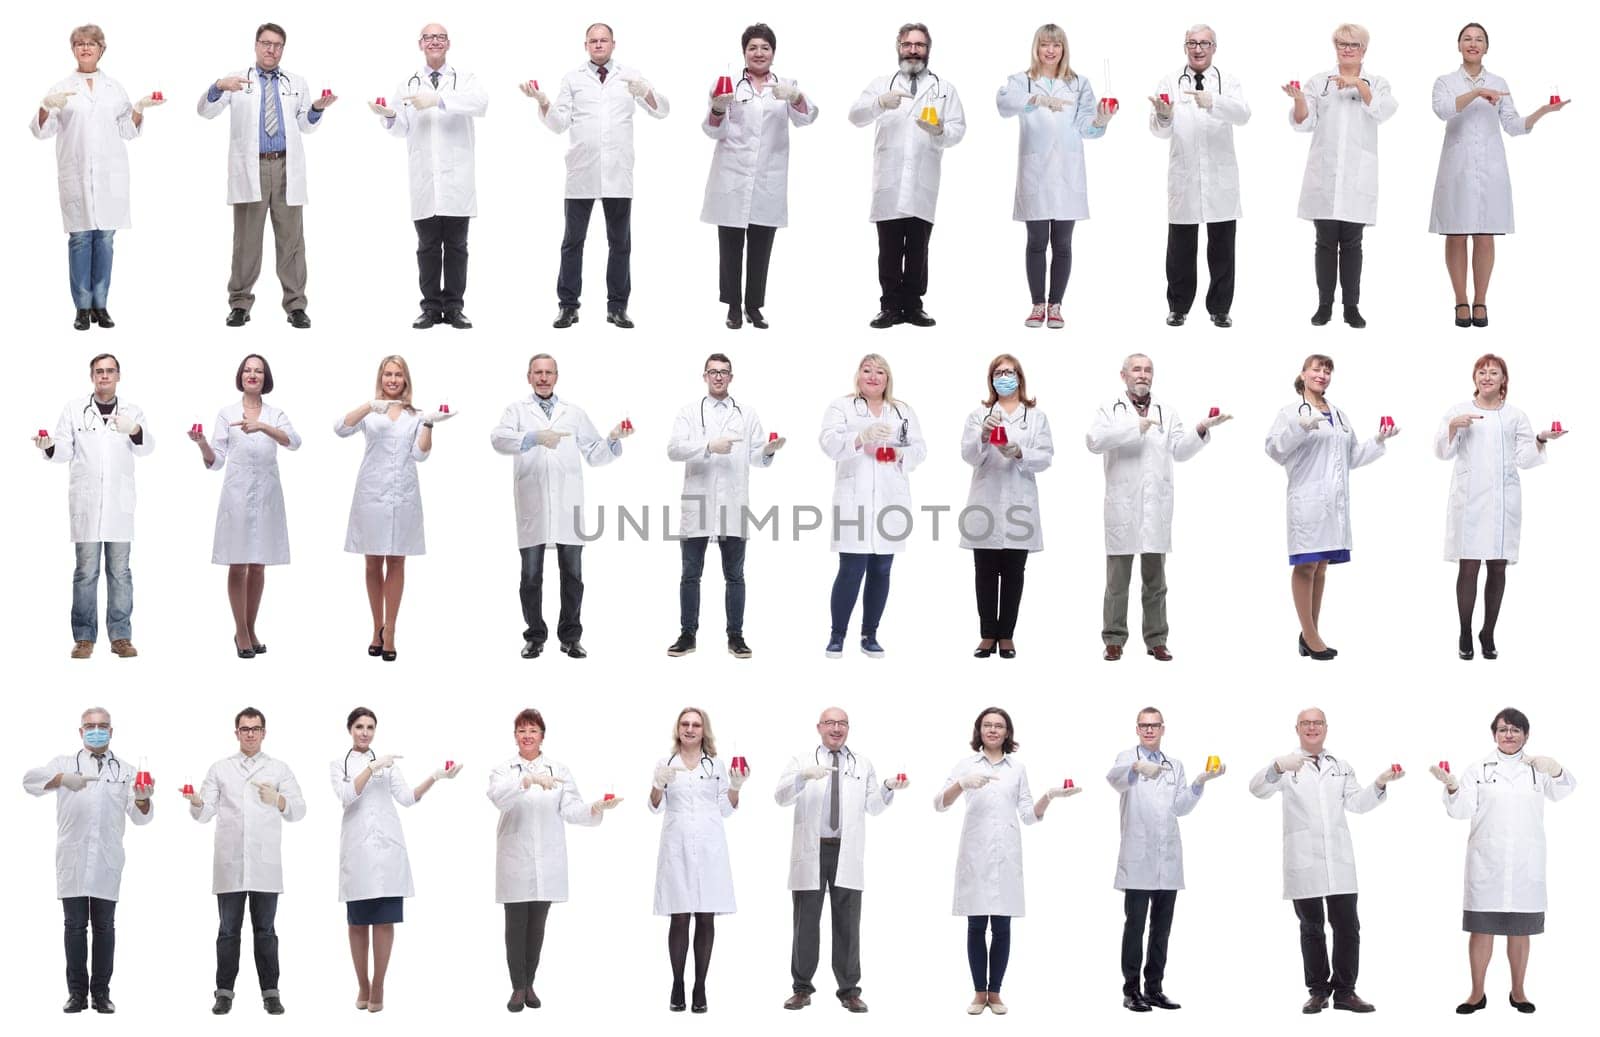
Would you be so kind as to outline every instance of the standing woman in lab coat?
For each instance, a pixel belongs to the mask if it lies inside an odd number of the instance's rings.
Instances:
[[[960,519],[961,547],[973,550],[981,640],[973,656],[986,659],[997,652],[1003,660],[1016,657],[1012,639],[1023,592],[1025,566],[1030,552],[1043,550],[1036,474],[1052,465],[1054,449],[1048,421],[1027,392],[1025,372],[1016,357],[1002,353],[989,363],[985,403],[969,415],[962,434],[961,455],[974,468],[966,508]]]
[[[723,822],[739,806],[739,791],[749,774],[748,766],[725,767],[718,758],[710,719],[704,710],[688,707],[681,710],[675,723],[673,751],[655,765],[649,802],[651,813],[664,813],[658,852],[653,914],[669,916],[669,954],[674,978],[668,1008],[677,1013],[686,1009],[684,974],[690,939],[690,919],[694,920],[694,983],[692,991],[692,1012],[707,1012],[705,984],[715,937],[715,915],[734,913],[736,908],[729,857]]]
[[[1441,421],[1433,445],[1437,458],[1454,461],[1447,514],[1444,560],[1458,562],[1456,595],[1460,625],[1458,655],[1463,661],[1474,658],[1472,627],[1479,569],[1487,562],[1484,624],[1478,635],[1485,659],[1497,659],[1494,631],[1504,593],[1507,565],[1517,563],[1520,540],[1521,504],[1519,469],[1538,466],[1546,461],[1545,443],[1566,434],[1559,429],[1536,432],[1524,412],[1505,403],[1509,382],[1508,363],[1494,354],[1485,354],[1474,363],[1474,397],[1451,408]]]
[[[1286,469],[1288,544],[1292,594],[1301,629],[1297,645],[1300,656],[1326,661],[1338,654],[1324,642],[1318,630],[1327,566],[1350,561],[1352,546],[1349,498],[1349,472],[1384,455],[1386,440],[1399,433],[1397,425],[1381,423],[1376,436],[1361,442],[1346,415],[1325,399],[1334,366],[1331,357],[1314,353],[1306,358],[1301,374],[1293,382],[1300,399],[1280,409],[1265,443],[1266,454]]]
[[[1472,21],[1457,34],[1462,67],[1435,80],[1432,95],[1432,110],[1447,125],[1434,191],[1429,231],[1446,236],[1445,259],[1455,298],[1454,322],[1457,327],[1487,327],[1486,295],[1495,260],[1495,236],[1514,232],[1513,211],[1508,166],[1501,131],[1510,136],[1526,135],[1544,115],[1565,107],[1566,101],[1543,105],[1525,118],[1518,114],[1507,81],[1483,69],[1483,58],[1489,47],[1488,32],[1481,24]],[[1472,242],[1473,298],[1467,303],[1468,236]]]
[[[720,301],[727,305],[726,327],[737,330],[747,318],[757,330],[769,327],[763,315],[768,266],[776,230],[787,225],[787,192],[790,124],[803,127],[815,121],[820,110],[800,91],[795,80],[777,77],[770,72],[776,46],[774,30],[762,22],[748,27],[742,34],[743,72],[730,94],[712,94],[702,130],[716,142],[700,221],[718,226]],[[740,268],[748,240],[748,257],[742,289]]]
[[[72,30],[69,43],[77,64],[76,72],[50,87],[29,127],[36,139],[56,138],[59,196],[64,229],[68,234],[69,282],[75,310],[74,329],[87,330],[92,322],[106,329],[115,326],[107,310],[115,230],[131,226],[129,172],[125,141],[140,136],[145,109],[165,102],[150,94],[131,104],[121,84],[98,71],[98,64],[105,51],[105,37],[99,26],[87,23]]]
[[[978,1016],[986,1008],[998,1016],[1009,1011],[999,995],[1009,958],[1011,918],[1024,915],[1024,886],[1019,822],[1027,826],[1041,821],[1051,800],[1081,792],[1077,787],[1051,788],[1035,801],[1031,796],[1024,766],[1012,756],[1020,748],[1008,712],[996,706],[983,710],[974,722],[970,746],[976,754],[958,759],[934,800],[935,811],[945,812],[957,799],[966,796],[967,805],[958,852],[952,914],[967,916],[967,950],[975,995],[966,1012]]]
[[[407,362],[396,354],[381,360],[373,400],[358,405],[335,424],[335,433],[343,438],[360,431],[366,436],[366,448],[358,475],[347,528],[345,551],[365,555],[366,585],[374,630],[367,655],[395,661],[395,623],[404,589],[405,556],[425,554],[422,505],[416,464],[430,456],[433,425],[454,415],[448,411],[423,414],[412,405],[412,385]]]
[[[395,805],[414,806],[439,779],[457,777],[459,764],[437,770],[415,788],[407,785],[395,761],[402,757],[395,754],[378,755],[371,749],[377,722],[374,712],[359,706],[346,718],[353,745],[341,759],[330,762],[330,784],[343,809],[339,864],[339,899],[346,904],[350,950],[358,981],[357,1009],[378,1012],[383,1008],[384,982],[393,948],[395,924],[403,922],[403,899],[415,895],[405,840]]]
[[[1516,708],[1501,709],[1490,724],[1497,751],[1458,775],[1436,764],[1429,770],[1445,786],[1443,798],[1449,817],[1472,820],[1466,858],[1463,929],[1468,932],[1471,991],[1467,1000],[1456,1007],[1456,1014],[1468,1015],[1486,1007],[1485,979],[1497,934],[1505,936],[1511,975],[1510,1004],[1522,1014],[1535,1012],[1535,1005],[1526,998],[1524,984],[1532,935],[1543,933],[1546,902],[1544,801],[1559,801],[1574,792],[1577,779],[1554,758],[1525,753],[1525,743],[1532,729],[1527,716]]]
[[[1063,29],[1054,23],[1042,25],[1034,34],[1029,69],[1011,76],[996,94],[999,115],[1020,118],[1019,148],[1013,219],[1027,223],[1025,266],[1033,306],[1024,324],[1029,328],[1065,326],[1060,309],[1072,264],[1071,240],[1076,220],[1089,218],[1083,139],[1101,138],[1116,110],[1109,100],[1097,102],[1090,83],[1070,68],[1068,43]],[[1045,252],[1052,249],[1048,296],[1046,292]]]
[[[1314,222],[1316,229],[1315,269],[1319,301],[1310,323],[1321,326],[1331,321],[1335,284],[1342,285],[1343,320],[1354,329],[1367,325],[1359,310],[1363,228],[1376,223],[1379,180],[1377,145],[1378,124],[1392,116],[1398,107],[1384,78],[1367,72],[1363,61],[1371,36],[1363,26],[1346,23],[1333,31],[1337,68],[1311,77],[1302,88],[1297,81],[1282,85],[1283,91],[1294,100],[1289,119],[1294,131],[1312,133],[1297,215]]]
[[[875,635],[888,597],[890,569],[895,555],[903,549],[912,524],[908,474],[926,458],[926,446],[914,411],[893,395],[892,373],[884,357],[869,353],[859,364],[853,392],[830,403],[824,415],[819,441],[823,452],[836,463],[831,549],[839,555],[839,566],[831,596],[831,634],[824,654],[831,659],[841,657],[847,628],[865,577],[860,647],[864,654],[879,659],[885,654]]]
[[[213,564],[228,565],[228,597],[235,624],[234,645],[238,658],[248,659],[267,651],[255,630],[268,565],[288,564],[290,558],[284,500],[277,463],[278,447],[296,451],[302,443],[285,413],[262,400],[275,387],[270,367],[262,356],[246,355],[236,372],[235,387],[243,394],[240,402],[222,408],[214,419],[211,442],[207,442],[202,426],[194,426],[188,436],[198,446],[204,466],[213,472],[226,468],[214,534]]]

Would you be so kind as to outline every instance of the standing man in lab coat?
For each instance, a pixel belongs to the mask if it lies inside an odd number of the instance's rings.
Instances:
[[[329,90],[314,98],[310,81],[279,68],[287,36],[283,27],[269,21],[256,29],[254,66],[219,78],[209,86],[196,106],[200,116],[211,120],[227,108],[230,118],[227,201],[232,207],[234,225],[227,326],[240,327],[248,321],[255,298],[253,287],[260,273],[266,218],[271,214],[278,274],[288,323],[299,330],[311,327],[306,313],[303,208],[306,202],[305,159],[300,134],[315,131],[326,108],[338,99]]]
[[[705,361],[703,375],[708,394],[681,409],[674,422],[667,450],[670,460],[685,463],[679,530],[682,565],[680,584],[680,635],[666,652],[677,658],[695,651],[700,607],[700,582],[709,541],[714,537],[718,544],[725,584],[725,608],[728,648],[734,657],[747,660],[752,654],[742,634],[745,599],[744,567],[749,499],[748,481],[750,466],[768,467],[786,440],[775,433],[768,437],[755,410],[744,410],[728,392],[733,376],[731,361],[724,353],[713,353]]]
[[[1245,125],[1251,115],[1240,81],[1217,70],[1212,63],[1218,45],[1214,30],[1200,23],[1185,33],[1186,66],[1162,79],[1153,98],[1149,126],[1153,136],[1169,141],[1168,190],[1168,233],[1166,259],[1168,326],[1182,326],[1197,292],[1196,266],[1200,225],[1206,228],[1209,281],[1205,307],[1216,328],[1232,327],[1230,312],[1234,289],[1236,228],[1241,212],[1238,168],[1233,145],[1233,127]]]
[[[923,23],[907,23],[897,31],[897,72],[872,80],[851,108],[848,116],[853,125],[876,127],[870,217],[878,232],[878,271],[881,293],[879,313],[868,323],[875,329],[905,323],[927,328],[937,323],[922,307],[928,284],[928,247],[934,221],[943,151],[961,142],[966,130],[964,111],[954,86],[929,70],[931,35]]]
[[[1323,750],[1328,726],[1323,710],[1308,707],[1297,715],[1298,749],[1273,760],[1250,780],[1250,792],[1261,800],[1282,793],[1284,898],[1292,901],[1299,924],[1304,976],[1309,995],[1301,1012],[1314,1015],[1327,1007],[1331,996],[1334,1009],[1368,1014],[1376,1008],[1358,996],[1355,989],[1359,967],[1359,926],[1353,844],[1346,821],[1346,813],[1366,813],[1386,801],[1386,784],[1405,775],[1398,767],[1382,771],[1370,786],[1362,788],[1350,763]],[[1330,966],[1325,924],[1333,928],[1333,952]]]
[[[1102,635],[1105,661],[1120,660],[1128,635],[1128,596],[1134,557],[1139,555],[1142,593],[1142,632],[1148,655],[1169,662],[1164,555],[1170,551],[1173,509],[1173,464],[1194,457],[1209,441],[1209,429],[1232,418],[1220,412],[1198,422],[1190,434],[1175,411],[1152,397],[1153,361],[1142,353],[1127,356],[1120,372],[1126,392],[1097,412],[1085,439],[1090,452],[1103,455],[1106,481],[1104,512],[1107,562]]]
[[[785,1009],[798,1010],[810,1005],[815,988],[811,982],[819,961],[821,905],[826,892],[831,908],[831,964],[838,986],[837,995],[843,1007],[855,1014],[869,1011],[860,994],[860,920],[864,870],[865,817],[882,813],[892,803],[894,792],[909,786],[903,777],[879,782],[870,760],[847,749],[849,718],[843,709],[831,706],[823,711],[816,726],[821,745],[790,760],[780,777],[775,797],[779,806],[795,806],[789,884],[793,899],[792,994],[784,1003]]]
[[[509,404],[489,439],[494,451],[515,456],[513,472],[518,544],[522,559],[520,595],[525,623],[522,659],[538,658],[549,633],[542,615],[542,581],[546,545],[555,547],[560,574],[560,611],[556,630],[562,653],[575,660],[588,657],[580,642],[583,587],[581,572],[583,487],[580,459],[593,466],[608,464],[622,453],[621,440],[632,433],[631,421],[622,420],[603,439],[584,411],[559,399],[554,392],[559,373],[555,359],[545,352],[531,357],[527,377],[534,391],[528,398]]]
[[[45,459],[69,465],[68,500],[71,536],[76,552],[71,619],[74,641],[71,658],[86,659],[92,655],[98,632],[98,585],[103,555],[108,590],[106,620],[114,654],[125,659],[138,654],[131,640],[132,582],[129,568],[135,499],[134,458],[150,454],[153,448],[141,408],[119,399],[120,365],[116,357],[105,352],[94,357],[89,364],[94,391],[89,397],[70,400],[63,408],[53,433],[43,431],[33,439]]]
[[[1165,720],[1159,708],[1146,707],[1136,715],[1137,746],[1119,754],[1106,779],[1120,797],[1121,836],[1114,888],[1124,892],[1125,921],[1121,957],[1125,1009],[1146,1013],[1154,1007],[1171,1010],[1182,1007],[1165,996],[1163,985],[1168,943],[1177,892],[1184,888],[1182,849],[1178,820],[1197,806],[1205,783],[1225,773],[1225,767],[1202,771],[1191,784],[1185,780],[1184,764],[1161,751]],[[1147,956],[1143,949],[1146,916],[1151,924]],[[1141,995],[1139,980],[1143,963],[1144,987]]]
[[[446,27],[432,22],[421,30],[418,44],[426,63],[396,89],[396,97],[368,103],[391,134],[407,140],[412,216],[417,234],[421,313],[411,326],[421,331],[444,321],[459,330],[473,327],[463,312],[468,260],[469,219],[477,215],[474,168],[474,119],[486,113],[488,96],[471,73],[463,73],[446,62],[450,41]]]
[[[263,713],[248,706],[236,715],[234,731],[240,751],[211,765],[200,789],[187,795],[190,816],[203,824],[217,817],[213,864],[213,892],[217,898],[220,923],[216,944],[217,965],[214,1015],[228,1014],[233,1004],[235,982],[239,969],[243,919],[247,903],[250,909],[255,964],[266,1012],[280,1016],[285,1010],[279,995],[278,939],[273,925],[282,888],[281,838],[283,821],[297,821],[305,815],[305,800],[289,767],[260,751],[267,731]]]
[[[608,245],[606,321],[622,329],[635,327],[625,310],[631,293],[631,206],[633,195],[633,114],[636,105],[656,119],[667,117],[669,101],[636,70],[613,61],[614,35],[610,25],[595,22],[585,32],[585,46],[590,60],[564,77],[554,104],[533,80],[521,85],[522,92],[539,104],[541,120],[554,132],[572,131],[566,156],[565,223],[557,288],[560,311],[553,325],[560,330],[577,323],[582,285],[582,256],[595,199],[602,201]]]
[[[122,842],[127,818],[141,826],[153,820],[152,783],[139,783],[140,772],[109,749],[113,728],[108,710],[93,706],[81,714],[79,733],[83,748],[25,772],[23,787],[33,797],[55,792],[58,831],[56,845],[57,898],[62,902],[65,926],[66,971],[69,994],[63,1012],[80,1013],[92,1004],[98,1014],[116,1012],[108,991],[114,963],[115,937],[114,919],[125,857]],[[88,929],[93,928],[93,953],[90,957]]]

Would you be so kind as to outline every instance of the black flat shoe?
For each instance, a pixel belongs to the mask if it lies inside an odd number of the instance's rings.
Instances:
[[[869,321],[869,327],[876,329],[885,329],[902,322],[902,318],[898,312],[885,309],[879,311],[877,315]]]
[[[1468,304],[1460,303],[1455,305],[1456,314],[1454,318],[1454,323],[1457,328],[1469,328],[1473,325],[1470,315],[1471,308]],[[1470,314],[1466,317],[1462,317],[1458,311],[1462,309],[1468,309]],[[1462,1007],[1468,1007],[1464,1005]]]
[[[418,330],[424,330],[429,329],[436,325],[440,320],[442,315],[431,311],[424,310],[419,315],[412,323],[412,328]]]
[[[1358,307],[1354,305],[1346,304],[1343,308],[1343,321],[1352,328],[1361,329],[1367,327],[1367,322],[1360,313]]]
[[[682,981],[675,981],[672,986],[669,1001],[669,1009],[674,1012],[684,1012],[687,1007],[684,987]]]
[[[1325,661],[1330,660],[1337,656],[1337,650],[1327,646],[1321,651],[1311,651],[1302,634],[1298,636],[1298,653],[1303,657],[1309,657],[1319,661]]]
[[[745,318],[753,327],[759,330],[766,330],[770,327],[758,307],[747,307],[745,310]]]
[[[608,311],[606,318],[607,322],[619,328],[626,329],[631,329],[636,326],[624,310],[617,310],[615,311]]]
[[[382,655],[383,651],[381,642],[384,629],[381,627],[378,635],[379,643],[371,644],[367,647],[367,654],[372,657],[378,657]]]
[[[731,330],[736,330],[742,327],[743,321],[742,315],[738,304],[729,304],[727,314],[725,321],[725,326]]]
[[[526,991],[525,1001],[528,1007],[532,1009],[537,1009],[542,1007],[542,1001],[531,986]]]
[[[1473,315],[1471,319],[1471,326],[1478,328],[1487,327],[1489,323],[1488,318],[1486,304],[1473,304],[1471,308]],[[1483,315],[1481,318],[1476,315],[1477,310],[1483,310]]]
[[[449,324],[453,329],[460,330],[468,330],[473,327],[472,323],[460,309],[446,312],[443,316],[443,321]]]
[[[230,327],[241,327],[251,319],[249,311],[239,307],[235,307],[230,310],[225,320],[225,324]]]
[[[101,329],[110,329],[116,327],[108,311],[104,308],[94,308],[91,312],[95,322]]]
[[[508,1012],[517,1013],[523,1011],[525,1004],[525,995],[524,991],[519,990],[513,992],[505,1006]]]
[[[1143,999],[1148,1005],[1166,1010],[1180,1010],[1182,1005],[1171,1000],[1162,992],[1144,993]]]
[[[981,645],[974,650],[973,654],[975,658],[990,658],[995,652],[995,646],[992,645],[986,648]]]
[[[90,328],[92,320],[92,312],[88,309],[76,309],[73,325],[74,329],[80,331],[85,331]]]
[[[1210,319],[1214,326],[1220,328],[1232,328],[1231,316],[1227,313],[1218,313],[1210,315]]]
[[[520,654],[521,658],[526,659],[533,659],[537,658],[542,654],[543,648],[543,642],[526,640]]]
[[[569,644],[565,643],[561,644],[560,648],[561,652],[565,654],[571,659],[582,659],[587,658],[588,654],[581,644],[582,643],[576,641]]]
[[[1133,1012],[1146,1013],[1152,1011],[1151,1006],[1147,1003],[1141,995],[1136,993],[1131,995],[1125,995],[1123,1001],[1123,1007]]]
[[[236,641],[229,642],[235,647],[238,659],[253,659],[256,654],[253,648],[238,648]]]
[[[291,311],[287,315],[287,322],[293,327],[297,329],[309,329],[311,326],[311,322],[304,309],[296,309]]]
[[[1512,995],[1508,995],[1508,999],[1510,1003],[1519,1013],[1528,1014],[1535,1012],[1536,1008],[1535,1004],[1529,1001],[1518,1002]]]
[[[1167,326],[1178,327],[1183,326],[1187,317],[1187,313],[1180,313],[1176,311],[1169,311],[1166,321]]]
[[[62,1009],[63,1012],[69,1014],[81,1013],[87,1009],[88,1005],[87,999],[83,996],[74,994],[69,996]]]
[[[1331,304],[1319,306],[1310,319],[1311,324],[1315,326],[1322,326],[1326,325],[1330,322],[1332,314],[1332,309]]]
[[[579,316],[577,308],[562,307],[559,312],[558,316],[552,325],[553,328],[560,329],[565,329],[579,322]]]
[[[917,327],[932,327],[936,325],[936,320],[924,310],[919,309],[914,311],[907,311],[902,314],[903,321]]]
[[[1483,657],[1485,660],[1495,660],[1498,656],[1497,650],[1492,639],[1487,639],[1480,632],[1478,639]]]
[[[692,993],[691,1012],[695,1014],[705,1014],[708,1010],[705,992],[703,988],[697,986]],[[1531,1007],[1527,1010],[1531,1011]]]
[[[1477,1002],[1465,1002],[1457,1005],[1454,1012],[1459,1015],[1470,1015],[1487,1007],[1487,995],[1485,994]]]

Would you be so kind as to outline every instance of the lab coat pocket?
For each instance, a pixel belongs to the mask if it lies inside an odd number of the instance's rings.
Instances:
[[[1322,526],[1325,512],[1325,504],[1320,493],[1313,489],[1303,489],[1291,493],[1288,500],[1288,513],[1291,542],[1305,550],[1316,550],[1309,545]]]
[[[1376,199],[1378,195],[1379,174],[1378,157],[1376,153],[1364,150],[1359,153],[1358,174],[1355,187],[1358,194],[1364,197]]]

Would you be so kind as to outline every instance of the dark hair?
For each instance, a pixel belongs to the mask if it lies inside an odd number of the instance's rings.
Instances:
[[[747,47],[752,39],[761,39],[766,41],[775,52],[777,47],[775,33],[766,23],[755,23],[745,29],[741,36],[741,50]]]
[[[1164,715],[1161,710],[1153,706],[1141,708],[1136,715],[1136,723],[1139,716],[1154,714],[1162,717],[1164,724]]]
[[[92,374],[95,365],[100,361],[104,359],[110,359],[116,364],[118,373],[120,374],[120,362],[114,354],[108,353],[100,353],[93,357],[88,364]]]
[[[730,358],[721,352],[716,352],[709,355],[703,364],[708,364],[713,361],[719,361],[728,365],[731,373],[732,366],[732,362]]]
[[[1497,713],[1491,722],[1490,729],[1492,735],[1501,721],[1505,721],[1509,725],[1520,729],[1526,738],[1531,732],[1531,726],[1526,715],[1519,710],[1508,707]]]
[[[1001,716],[1006,722],[1006,736],[1002,744],[1002,752],[1008,754],[1013,752],[1020,748],[1020,743],[1014,739],[1014,727],[1010,715],[1001,707],[990,707],[980,711],[974,722],[971,743],[971,748],[976,751],[982,751],[983,747],[981,736],[981,722],[985,716],[993,714]]]
[[[241,720],[246,717],[255,717],[260,719],[263,730],[266,726],[266,722],[264,714],[256,708],[247,706],[236,715],[234,722],[237,729]]]
[[[1302,364],[1302,372],[1309,369],[1315,365],[1320,364],[1326,367],[1330,374],[1334,369],[1334,363],[1331,357],[1323,354],[1310,354]],[[1297,374],[1293,384],[1295,391],[1300,394],[1304,394],[1305,384],[1303,378]]]
[[[1509,387],[1509,368],[1504,358],[1492,353],[1486,353],[1475,361],[1473,365],[1473,388],[1476,395],[1476,375],[1479,370],[1488,365],[1492,364],[1498,366],[1503,376],[1499,394],[1501,401],[1506,398]]]
[[[1485,27],[1479,23],[1475,22],[1468,22],[1458,33],[1458,43],[1467,30],[1471,28],[1477,28],[1483,33],[1484,39],[1484,48],[1486,52],[1489,47],[1489,35]]]
[[[261,390],[261,395],[269,394],[273,390],[274,382],[270,365],[264,356],[257,354],[249,354],[242,359],[236,372],[236,390],[243,392],[242,376],[244,372],[245,363],[252,358],[260,360],[263,368],[263,384]]]
[[[371,717],[375,726],[377,722],[377,717],[373,711],[365,707],[357,707],[349,713],[347,720],[347,731],[352,730],[355,723],[362,717]]]
[[[542,735],[547,731],[544,719],[538,710],[530,707],[524,709],[518,713],[514,721],[514,731],[522,726],[529,725],[538,727]]]
[[[277,23],[267,22],[258,26],[255,35],[255,40],[259,42],[261,34],[269,31],[275,33],[280,36],[283,42],[286,43],[287,37],[286,31]]]

